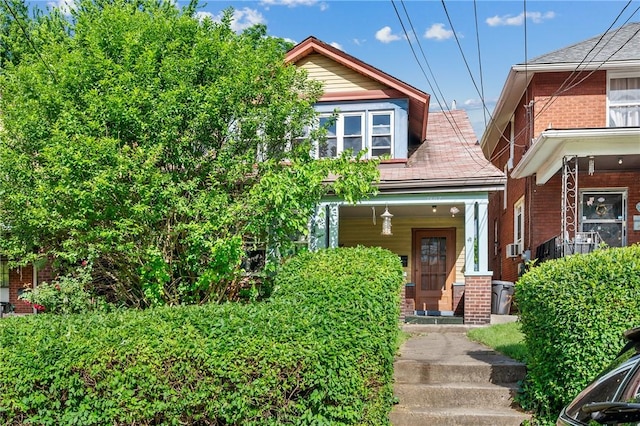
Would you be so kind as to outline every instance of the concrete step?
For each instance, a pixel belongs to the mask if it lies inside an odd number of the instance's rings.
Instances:
[[[484,383],[450,383],[428,384],[398,384],[394,385],[394,393],[402,406],[409,408],[423,409],[432,408],[444,409],[454,407],[485,409],[490,408],[505,409],[518,407],[513,400],[518,390],[517,384],[499,385]]]
[[[480,362],[470,362],[454,364],[447,364],[440,362],[428,362],[410,359],[398,359],[394,365],[394,377],[395,383],[426,384],[457,382],[502,384],[500,383],[516,383],[524,378],[526,374],[526,365],[512,360],[500,358],[499,363],[492,364]]]
[[[450,426],[520,426],[524,420],[530,420],[531,416],[515,410],[491,409],[479,409],[456,408],[436,409],[432,408],[416,409],[415,408],[409,409],[401,405],[395,406],[390,414],[389,418],[393,426],[406,426],[427,425]]]

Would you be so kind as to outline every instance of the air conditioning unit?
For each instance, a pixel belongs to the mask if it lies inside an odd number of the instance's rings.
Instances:
[[[506,257],[509,258],[513,258],[518,256],[521,255],[522,251],[521,245],[518,243],[514,243],[512,244],[508,244],[506,247]]]

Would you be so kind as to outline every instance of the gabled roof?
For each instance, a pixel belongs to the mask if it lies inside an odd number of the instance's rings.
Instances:
[[[322,55],[362,75],[390,88],[398,94],[409,99],[409,123],[410,132],[423,141],[426,136],[429,103],[430,95],[342,51],[311,36],[307,38],[292,48],[286,55],[286,62],[294,64],[309,55],[315,53]],[[331,100],[337,100],[334,95]]]
[[[640,22],[630,23],[579,43],[540,56],[525,63],[512,66],[489,123],[482,137],[481,144],[485,157],[490,158],[498,142],[526,89],[535,74],[539,73],[565,71],[621,70],[635,68],[640,70]]]

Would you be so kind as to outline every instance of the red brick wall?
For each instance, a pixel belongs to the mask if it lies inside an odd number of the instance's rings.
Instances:
[[[19,293],[25,288],[31,288],[33,284],[33,267],[31,265],[24,267],[15,269],[10,271],[9,280],[9,302],[13,304],[15,313],[32,313],[33,309],[24,302],[18,299]]]
[[[534,77],[530,86],[530,90],[533,95],[535,119],[534,124],[534,138],[547,128],[563,129],[578,128],[593,128],[606,127],[606,71],[598,71],[590,75],[586,72],[572,75],[568,72],[559,72],[538,74]],[[561,85],[568,77],[572,83],[565,84],[565,88],[577,84],[565,92]],[[553,95],[561,91],[559,95]]]
[[[464,324],[478,325],[489,324],[491,320],[491,276],[474,275],[472,276],[465,276],[464,303]]]
[[[572,76],[570,72],[560,72],[536,74],[514,112],[514,132],[515,136],[514,167],[531,146],[531,138],[535,139],[540,133],[548,128],[562,129],[581,128],[606,128],[607,117],[606,102],[606,71],[598,71],[592,74],[583,73]],[[561,233],[561,209],[562,183],[561,174],[559,173],[542,186],[535,185],[535,176],[516,180],[508,178],[506,194],[508,207],[503,210],[504,194],[498,193],[490,198],[489,213],[489,265],[496,279],[516,282],[521,262],[521,257],[505,258],[505,246],[513,242],[513,205],[520,197],[525,196],[525,233],[524,250],[531,250],[531,256],[535,258],[535,250],[540,244]],[[578,179],[579,189],[612,188],[628,188],[627,231],[627,245],[640,242],[640,231],[633,231],[633,215],[640,213],[635,211],[635,204],[640,202],[640,173],[597,173],[592,176],[581,172]],[[503,171],[509,157],[510,126],[507,126],[491,157],[491,162]],[[494,228],[497,221],[498,229],[498,245],[494,247]],[[527,117],[533,117],[533,132],[527,128]],[[534,100],[531,114],[527,115],[527,107]],[[561,87],[569,77],[570,82]]]

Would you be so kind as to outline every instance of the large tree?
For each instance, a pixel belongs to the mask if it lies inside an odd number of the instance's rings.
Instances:
[[[7,25],[0,82],[1,133],[0,138],[0,222],[3,232],[0,249],[17,262],[52,261],[59,274],[70,274],[85,258],[91,264],[93,288],[129,305],[196,303],[223,298],[227,288],[243,276],[241,263],[249,237],[276,249],[286,247],[294,236],[305,232],[312,210],[323,195],[332,192],[351,202],[372,193],[377,174],[376,163],[346,156],[331,160],[314,160],[312,140],[322,137],[322,129],[309,133],[317,119],[313,106],[322,92],[318,84],[307,79],[303,71],[283,62],[289,43],[266,35],[266,28],[258,25],[238,34],[231,29],[231,11],[219,22],[198,18],[196,1],[179,10],[172,1],[80,0],[68,16],[53,10],[28,19],[23,8],[18,16],[4,17]],[[17,13],[15,7],[2,13]]]

